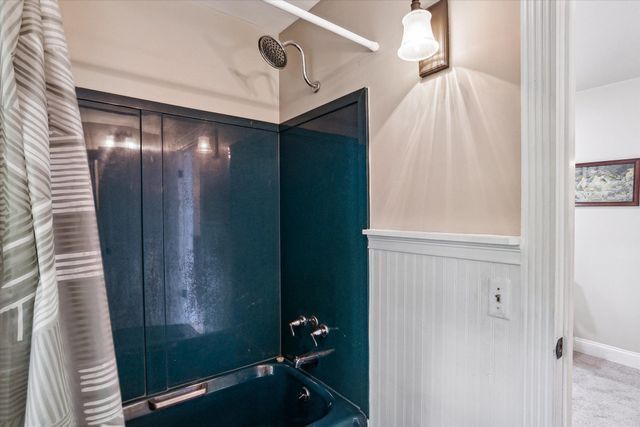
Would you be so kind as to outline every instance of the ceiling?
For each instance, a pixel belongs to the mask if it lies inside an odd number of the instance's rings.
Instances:
[[[267,4],[260,0],[205,0],[203,3],[221,13],[241,19],[264,29],[265,33],[276,36],[298,19],[298,18],[273,6]],[[319,0],[288,0],[288,2],[301,8],[309,11]]]
[[[640,1],[634,0],[578,0],[576,4],[575,68],[576,72],[576,84],[577,90],[582,90],[633,78],[640,77]]]

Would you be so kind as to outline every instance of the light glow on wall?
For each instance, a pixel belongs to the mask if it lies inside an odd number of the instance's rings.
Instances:
[[[207,136],[200,136],[199,138],[198,136],[197,151],[200,153],[208,153],[212,152],[211,144],[210,142],[210,138]]]

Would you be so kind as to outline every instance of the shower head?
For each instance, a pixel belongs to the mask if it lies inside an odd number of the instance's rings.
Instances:
[[[287,63],[287,57],[285,49],[282,43],[270,36],[266,35],[260,37],[258,42],[259,50],[263,58],[268,64],[277,69],[283,69]]]
[[[284,68],[287,64],[287,55],[285,49],[288,46],[293,46],[300,52],[302,61],[302,71],[304,80],[312,89],[315,94],[320,88],[320,81],[311,82],[307,75],[306,68],[306,62],[304,52],[300,45],[292,41],[287,41],[283,43],[272,37],[267,35],[264,35],[259,38],[258,45],[259,50],[264,60],[271,66],[279,70]]]

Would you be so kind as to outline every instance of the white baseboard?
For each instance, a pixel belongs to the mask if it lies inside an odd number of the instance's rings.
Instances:
[[[633,352],[608,345],[576,337],[574,340],[574,350],[581,353],[600,358],[613,362],[637,369],[640,369],[640,353]]]

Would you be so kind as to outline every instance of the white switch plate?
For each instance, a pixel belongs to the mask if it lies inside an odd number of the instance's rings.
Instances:
[[[506,279],[490,279],[489,284],[489,316],[504,319],[509,319],[509,312],[511,284],[510,280]]]

